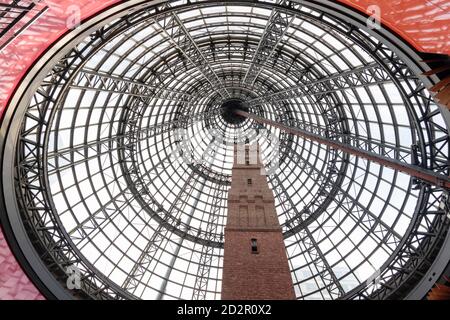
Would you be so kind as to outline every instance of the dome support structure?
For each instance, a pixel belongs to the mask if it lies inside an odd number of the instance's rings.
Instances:
[[[377,146],[372,146],[368,141],[366,145],[360,143],[357,147],[341,141],[345,141],[345,135],[342,135],[341,139],[338,140],[323,138],[328,136],[327,129],[315,128],[317,132],[310,132],[301,127],[296,128],[287,126],[281,123],[276,122],[242,110],[235,110],[234,112],[238,115],[252,119],[259,123],[276,127],[288,133],[294,134],[320,143],[356,156],[358,156],[377,163],[405,173],[409,175],[417,178],[435,186],[450,189],[450,178],[446,176],[424,169],[418,166],[387,157],[382,154],[376,153],[371,150],[378,150]]]
[[[260,143],[264,165],[276,160],[275,145],[280,145],[279,170],[266,177],[275,197],[275,205],[297,299],[404,299],[438,256],[449,227],[448,211],[449,167],[448,110],[436,104],[427,90],[431,78],[421,76],[424,67],[410,48],[393,45],[402,42],[386,30],[365,30],[364,17],[329,1],[242,1],[143,2],[133,10],[113,11],[106,21],[92,22],[82,35],[65,43],[56,54],[50,51],[27,79],[34,79],[32,84],[21,83],[1,126],[2,208],[5,233],[23,257],[22,261],[52,296],[99,299],[219,299],[224,249],[224,229],[228,219],[226,199],[232,171],[230,143],[236,140],[240,132],[251,133],[249,140]],[[79,292],[65,289],[66,267],[73,263],[83,275]],[[229,98],[240,103],[228,106]],[[224,139],[212,136],[216,130]]]

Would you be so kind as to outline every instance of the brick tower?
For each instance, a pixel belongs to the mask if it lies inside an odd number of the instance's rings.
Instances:
[[[232,171],[232,182],[228,198],[228,216],[225,231],[224,264],[223,268],[222,299],[227,300],[273,299],[274,300],[295,298],[290,272],[281,230],[276,214],[273,194],[268,185],[265,175],[262,175],[262,166],[257,145],[247,146],[237,145],[234,152],[234,163]]]

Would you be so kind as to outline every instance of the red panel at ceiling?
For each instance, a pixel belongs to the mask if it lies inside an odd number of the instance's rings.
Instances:
[[[119,0],[41,0],[35,1],[36,5],[13,29],[0,39],[0,46],[17,32],[30,20],[35,19],[33,23],[24,30],[10,43],[0,52],[0,118],[3,112],[10,95],[26,71],[41,54],[55,41],[70,29],[67,27],[73,27],[76,21],[85,19],[93,15],[101,10],[121,1]],[[0,3],[10,3],[10,0],[0,0]]]
[[[450,0],[337,0],[370,15],[379,16],[382,23],[394,31],[419,51],[438,53],[450,54]]]
[[[0,117],[2,116],[8,101],[17,85],[28,69],[41,54],[55,41],[67,31],[76,10],[80,10],[80,18],[85,19],[105,8],[122,1],[120,0],[39,0],[37,4],[18,25],[0,40],[0,46],[27,22],[36,17],[35,21],[23,31],[0,52]],[[450,37],[449,33],[450,17],[450,0],[337,0],[369,14],[373,13],[371,5],[378,4],[380,11],[380,17],[382,22],[402,37],[419,51],[423,51],[450,54]],[[3,235],[0,230],[0,299],[43,299],[20,268],[8,247]],[[48,8],[41,16],[36,15],[47,6]],[[0,0],[0,3],[10,3],[10,0]]]
[[[30,281],[21,268],[14,257],[9,248],[0,229],[0,300],[9,300],[13,299],[28,300],[42,300],[44,298]]]

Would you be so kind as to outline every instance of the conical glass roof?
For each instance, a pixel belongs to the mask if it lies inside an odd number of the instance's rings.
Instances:
[[[63,241],[67,251],[60,250],[90,279],[83,289],[89,294],[88,286],[99,287],[105,296],[151,299],[220,299],[223,255],[224,228],[227,215],[227,192],[230,186],[234,142],[241,137],[260,144],[264,165],[279,164],[267,178],[275,196],[277,215],[282,226],[295,292],[298,299],[332,299],[370,295],[395,276],[394,267],[401,268],[404,261],[398,258],[407,242],[410,249],[420,246],[407,241],[413,229],[428,230],[432,222],[415,218],[419,211],[437,209],[442,190],[432,190],[403,173],[285,132],[277,128],[234,116],[232,110],[240,108],[274,121],[316,132],[326,132],[328,138],[372,148],[387,157],[407,162],[418,161],[434,170],[433,162],[447,162],[448,146],[433,154],[434,141],[446,136],[444,119],[435,104],[426,100],[429,95],[412,69],[385,44],[367,32],[312,6],[282,1],[180,1],[136,10],[110,23],[87,37],[54,66],[34,96],[21,121],[15,166],[19,181],[28,181],[17,188],[17,200],[26,212],[44,202],[45,209],[34,210],[35,225],[57,227],[59,234],[44,232],[38,228],[33,231],[47,247],[58,247]],[[36,161],[42,174],[38,180],[28,165]]]

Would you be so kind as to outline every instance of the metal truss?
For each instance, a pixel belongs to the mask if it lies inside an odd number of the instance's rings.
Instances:
[[[385,243],[399,245],[401,236],[373,214],[367,208],[362,205],[337,184],[330,184],[330,179],[334,177],[337,179],[341,178],[342,172],[339,174],[337,163],[341,163],[345,167],[349,162],[347,154],[336,151],[337,160],[331,161],[326,173],[319,170],[316,167],[294,150],[290,149],[287,155],[291,160],[301,164],[309,173],[314,180],[323,181],[324,184],[317,193],[317,198],[308,206],[299,211],[297,206],[293,204],[291,198],[285,195],[289,193],[284,189],[279,176],[274,176],[271,180],[275,194],[284,212],[289,212],[288,219],[283,226],[284,234],[285,238],[295,237],[297,243],[301,243],[309,249],[306,250],[317,269],[330,297],[334,299],[341,297],[345,293],[332,271],[319,247],[315,242],[307,226],[318,217],[324,210],[328,210],[336,205],[337,210],[344,212],[338,216],[351,217],[356,221],[362,221],[369,227],[366,231],[374,237],[381,243]]]
[[[390,152],[384,154],[384,146],[380,147],[380,146],[373,147],[371,142],[366,141],[365,145],[359,142],[357,147],[338,141],[325,138],[328,135],[322,136],[323,132],[308,131],[301,127],[289,127],[274,121],[271,121],[244,111],[237,111],[236,113],[240,115],[254,119],[255,121],[277,127],[285,131],[320,143],[346,152],[367,159],[403,172],[429,183],[447,188],[450,188],[450,180],[448,177],[420,167],[404,162],[405,157],[398,159],[387,158]],[[374,152],[376,151],[382,151],[381,155]],[[365,147],[365,149],[360,149],[361,145]]]
[[[193,99],[191,95],[185,93],[158,87],[153,85],[149,85],[144,83],[140,83],[133,80],[116,77],[91,70],[83,69],[77,73],[71,85],[72,88],[87,90],[93,90],[103,92],[107,92],[130,95],[136,97],[142,98],[155,97],[158,91],[158,98],[169,101],[173,101],[185,103],[189,103]]]
[[[200,300],[221,294],[216,276],[223,253],[224,201],[231,176],[226,161],[228,147],[206,134],[209,129],[218,129],[232,142],[236,130],[221,118],[219,104],[230,96],[249,103],[248,118],[241,129],[261,128],[260,120],[267,124],[280,142],[280,170],[269,177],[278,202],[277,207],[294,279],[299,268],[295,260],[303,255],[311,275],[293,281],[300,289],[299,299],[317,295],[325,299],[375,299],[402,298],[430,266],[448,228],[448,132],[439,110],[423,84],[387,46],[346,22],[309,7],[307,3],[250,1],[232,1],[237,6],[268,8],[267,15],[250,9],[250,17],[267,22],[259,25],[244,21],[240,13],[199,9],[227,6],[220,1],[170,2],[141,9],[98,30],[59,61],[41,84],[22,118],[13,118],[23,124],[16,140],[17,159],[14,165],[16,198],[27,230],[44,262],[59,281],[66,279],[65,268],[75,264],[82,272],[82,289],[75,293],[80,298],[107,299],[135,299],[156,291],[156,298],[191,298]],[[146,240],[132,266],[125,268],[116,260],[110,273],[101,272],[82,250],[87,245],[96,245],[96,237],[112,226],[120,230],[108,248],[130,237],[129,227]],[[389,256],[379,268],[376,281],[360,281],[348,291],[344,277],[355,274],[356,266],[339,275],[334,269],[340,263],[348,266],[348,257],[367,239],[371,239]],[[404,204],[395,209],[396,216],[401,215],[407,201],[416,207],[403,234],[384,220],[387,204],[378,211],[366,203],[361,192],[370,193],[370,203],[381,190],[381,181],[390,186],[387,201],[397,194],[404,194]],[[328,237],[341,230],[346,218],[366,234],[360,242],[352,243],[351,253],[341,254],[337,262],[328,261],[329,251],[317,235],[330,223],[334,226]],[[312,24],[345,45],[345,50],[333,48],[319,35],[301,25],[292,25],[294,17]],[[65,216],[72,215],[77,205],[88,209],[88,214],[65,231]],[[401,107],[407,110],[408,122],[386,121],[384,116]],[[365,92],[376,115],[369,115],[352,104],[363,104],[359,91]],[[414,176],[406,187],[397,187],[399,172],[406,169]],[[184,163],[173,160],[204,152],[207,156],[198,163]],[[196,268],[194,272],[185,270],[182,280],[177,262],[184,259]],[[394,86],[402,99],[401,103],[391,101],[385,85]],[[413,146],[401,142],[399,128],[406,128]],[[267,140],[265,149],[269,154],[266,163],[272,162],[274,141]],[[362,159],[368,156],[382,165],[378,172]],[[171,291],[171,282],[189,291],[188,296]],[[81,184],[88,181],[93,194],[88,201]],[[314,283],[316,290],[301,293],[302,284]],[[190,138],[188,144],[175,132],[184,128]],[[126,274],[119,283],[110,274],[118,270]],[[386,125],[395,133],[391,141],[384,136]],[[301,48],[308,43],[301,35],[314,39],[308,51]],[[371,254],[362,252],[362,263],[371,263]],[[342,71],[333,61],[337,56],[347,68]],[[351,52],[357,61],[347,62],[344,50]],[[392,180],[382,167],[393,164]],[[369,175],[377,179],[376,187],[368,188]],[[157,287],[149,280],[155,275],[163,279]],[[70,137],[59,146],[58,138],[68,132]],[[127,248],[120,248],[121,257],[130,259]],[[379,137],[369,132],[374,125],[381,133]],[[328,48],[328,53],[314,45],[320,42]],[[380,90],[382,99],[370,91],[374,87]],[[364,51],[372,60],[363,59],[358,51]],[[165,269],[161,274],[156,271],[157,264]],[[110,259],[106,249],[99,254]],[[107,53],[103,57],[96,54],[102,50]],[[74,114],[71,123],[66,114]],[[61,202],[68,208],[62,213]],[[125,226],[116,221],[129,221]],[[91,205],[94,197],[99,205]],[[80,198],[76,205],[71,198]]]
[[[338,203],[335,210],[343,210],[345,216],[350,216],[352,219],[364,221],[372,230],[367,230],[367,235],[371,234],[381,243],[393,244],[397,248],[403,243],[403,247],[406,252],[399,256],[407,257],[412,256],[417,257],[418,262],[429,261],[427,258],[430,253],[416,246],[420,242],[418,238],[415,238],[414,242],[404,242],[399,235],[381,220],[377,217],[372,215],[370,211],[348,194],[348,190],[340,189],[332,191],[332,201]],[[338,294],[335,290],[329,290],[329,293],[332,298],[358,298],[387,299],[386,294],[400,287],[400,282],[398,279],[396,285],[383,284],[383,281],[391,277],[393,273],[400,272],[410,277],[414,272],[418,272],[409,265],[409,261],[407,267],[399,267],[399,261],[395,259],[400,255],[395,250],[391,255],[390,263],[385,270],[369,284],[371,292],[377,292],[371,298],[365,290],[356,294],[357,290],[352,291],[352,293],[344,295],[342,291]],[[292,204],[289,197],[284,196],[286,193],[279,181],[275,180],[272,182],[276,194],[280,202],[288,212],[292,212],[292,219],[286,222],[284,227],[288,229],[285,233],[286,237],[297,236],[303,234],[302,238],[296,241],[305,245],[314,241],[308,240],[311,236],[308,229],[308,224],[301,224],[303,217],[310,218],[305,214],[315,212],[307,210],[300,212]],[[431,233],[423,232],[418,232],[416,237],[427,237],[440,239],[440,231],[445,229],[447,222],[445,218],[445,211],[435,211],[436,199],[434,199],[423,212],[421,216],[432,216],[436,214],[442,216],[437,225],[428,220],[427,224],[432,225],[432,230],[437,230]],[[310,169],[313,175],[320,175],[322,179],[327,178],[327,176],[309,163],[298,154],[293,154],[293,161],[303,161]],[[330,279],[329,271],[325,270],[323,265],[319,264],[320,270],[325,273],[320,277],[326,285]],[[318,266],[317,257],[322,255],[318,249],[316,251],[307,250],[316,266]],[[404,264],[408,259],[405,259],[401,262]],[[440,193],[439,188],[434,191]],[[338,281],[334,276],[333,281]],[[382,288],[380,292],[375,290]]]
[[[125,293],[121,293],[115,285],[110,283],[106,277],[99,274],[98,270],[91,264],[78,258],[80,254],[73,247],[66,235],[58,226],[59,222],[57,217],[52,213],[53,209],[44,190],[46,189],[41,178],[41,172],[44,170],[42,156],[46,147],[40,139],[33,140],[29,139],[22,139],[19,146],[20,158],[17,164],[17,169],[22,176],[21,184],[26,191],[17,195],[21,200],[21,210],[24,215],[25,225],[32,230],[40,243],[49,250],[41,252],[43,260],[53,266],[53,272],[64,279],[67,267],[75,264],[83,273],[83,280],[80,287],[87,296],[97,299],[121,299],[130,297]],[[45,130],[47,125],[45,118],[49,100],[36,98],[30,105],[24,118],[35,124],[28,128],[29,132]],[[49,92],[55,88],[45,84],[37,93],[44,98],[50,98]]]
[[[428,232],[419,231],[410,233],[408,246],[404,247],[405,256],[410,257],[421,257],[415,258],[412,262],[408,259],[401,261],[403,266],[401,267],[391,265],[385,269],[380,277],[377,277],[376,281],[381,281],[381,289],[376,285],[377,292],[372,286],[370,293],[363,291],[353,295],[352,298],[380,298],[384,299],[388,297],[393,296],[400,286],[405,284],[407,280],[413,278],[412,274],[418,273],[423,264],[430,263],[429,257],[433,252],[434,247],[429,245],[429,243],[436,243],[442,236],[442,232],[445,232],[448,221],[445,210],[437,213],[442,219],[432,219],[426,214],[431,211],[435,215],[435,208],[439,206],[442,199],[438,196],[432,195],[433,200],[421,214],[425,216],[421,223],[426,223]],[[395,234],[388,226],[381,222],[377,223],[377,218],[371,215],[369,210],[355,210],[354,207],[352,211],[347,211],[347,215],[353,212],[358,212],[357,219],[362,219],[366,225],[373,227],[373,234],[378,234],[382,237],[378,240],[388,243],[393,241],[396,247],[400,247],[400,238],[398,235],[391,237],[388,233]],[[445,182],[445,176],[437,175],[430,171],[426,173],[429,178],[425,180],[423,171],[420,167],[404,164],[408,170],[408,174],[421,178],[428,183],[434,183],[438,188],[427,186],[432,190],[438,194],[442,193],[441,185],[447,188],[450,186]],[[245,113],[249,116],[260,122],[279,127],[284,130],[293,134],[297,133],[304,137],[312,139],[322,136],[330,136],[323,131],[316,134],[297,128],[294,129]],[[287,225],[290,229],[291,222],[295,221],[300,228],[305,228],[302,217],[307,213],[311,212],[307,209],[301,213],[296,211],[296,208],[292,204],[288,207],[283,207],[284,211],[288,213],[291,208],[295,213],[295,219],[291,218]],[[328,140],[322,139],[322,143],[346,152],[371,159],[371,155],[367,153],[359,146],[357,153],[353,153],[350,148],[342,148],[343,144],[335,144]],[[285,190],[279,190],[280,181],[276,181],[275,190],[282,194],[286,194]],[[342,190],[338,190],[332,194],[334,200],[340,199],[339,191],[340,192],[346,192]],[[395,167],[396,165],[393,160],[384,160],[387,166]],[[286,202],[290,201],[290,197],[282,197],[280,203],[284,206]],[[329,280],[330,275],[326,273],[321,277],[323,281]],[[315,260],[317,256],[321,256],[320,251],[316,249],[318,252],[311,256]],[[330,290],[329,293],[332,298],[337,298],[336,293]],[[299,230],[290,230],[292,234],[297,235]],[[419,243],[426,248],[415,249]],[[340,208],[345,209],[348,207],[341,202]],[[397,263],[400,263],[398,253],[393,258],[397,258]],[[350,198],[350,196],[344,193],[342,196]],[[384,282],[386,278],[390,279],[388,283]],[[408,160],[414,159],[414,157],[408,157]],[[420,224],[415,222],[418,229]],[[302,243],[308,243],[304,239]],[[396,275],[393,280],[392,278],[395,273]],[[390,285],[393,281],[395,285]],[[342,296],[343,291],[339,292]],[[310,168],[314,170],[315,166]],[[246,112],[239,112],[243,114]],[[366,218],[363,217],[367,214]]]
[[[170,228],[166,229],[163,224],[160,224],[154,232],[151,238],[125,280],[122,286],[124,288],[128,291],[134,293],[144,277],[149,270],[155,258],[155,254],[159,249],[166,238],[164,234],[171,230]],[[186,180],[177,197],[170,207],[165,213],[167,219],[171,216],[177,221],[178,227],[181,223],[180,218],[180,214],[186,205],[185,198],[191,194],[194,189],[194,174],[192,173]],[[160,299],[164,291],[164,285],[162,285],[159,298]]]
[[[119,135],[125,138],[120,143],[123,147],[119,149],[119,161],[123,167],[128,184],[134,191],[138,195],[137,199],[142,205],[145,211],[153,218],[166,228],[183,238],[186,238],[192,241],[206,243],[217,247],[221,247],[222,243],[217,241],[218,235],[215,236],[215,242],[201,238],[202,233],[192,228],[187,224],[181,222],[174,212],[164,210],[153,197],[147,186],[151,183],[150,171],[143,175],[140,171],[137,159],[137,154],[138,150],[136,150],[137,141],[142,139],[139,133],[141,131],[138,121],[147,105],[145,100],[136,100],[134,105],[124,108],[124,114],[119,131]],[[170,133],[173,129],[180,128],[186,128],[194,121],[199,121],[208,115],[217,114],[219,110],[213,110],[208,113],[204,113],[197,116],[179,116],[174,123],[169,123]],[[183,153],[187,148],[176,149],[174,154],[167,157],[157,166],[153,168],[154,174],[158,174],[158,169],[164,170],[164,166],[172,164],[173,158],[179,155],[181,159],[185,159],[189,156]],[[175,143],[186,143],[186,140],[182,140]],[[208,238],[213,238],[214,236],[207,234]],[[196,174],[196,170],[192,170],[192,174]],[[168,126],[160,126],[163,128]]]
[[[334,189],[341,185],[344,177],[348,160],[344,153],[344,157],[339,157],[339,152],[329,152],[333,157],[329,161],[328,171],[326,175],[303,159],[295,152],[296,158],[290,154],[293,152],[292,145],[287,142],[291,139],[284,130],[280,135],[280,151],[283,156],[297,163],[306,170],[315,181],[319,181],[320,188],[315,199],[311,201],[309,206],[305,207],[300,211],[289,196],[280,177],[276,175],[271,176],[269,180],[272,186],[275,195],[283,211],[287,213],[287,220],[283,227],[283,233],[285,238],[293,236],[298,243],[302,243],[310,257],[329,295],[333,300],[345,294],[345,292],[340,283],[308,228],[308,221],[314,221],[323,211],[327,209],[335,197],[336,193]],[[329,113],[328,118],[330,127],[337,131],[341,131],[343,125],[345,128],[345,122],[339,115],[336,108],[330,108],[323,113]],[[292,117],[285,109],[276,120],[282,123],[292,124]]]
[[[331,297],[331,298],[335,299],[344,294],[344,292],[337,278],[322,252],[308,228],[306,227],[294,234],[297,241],[303,245],[306,249],[305,250],[310,256],[316,269],[318,271],[326,289]],[[283,196],[286,194],[281,181],[277,175],[272,182],[274,193],[283,208],[284,212],[288,213],[288,217],[292,219],[294,215],[298,221],[302,222],[302,215],[297,210],[296,206],[294,205],[289,197]]]
[[[297,98],[313,96],[320,100],[324,96],[327,94],[346,89],[351,89],[378,84],[388,83],[392,81],[390,76],[383,68],[376,64],[372,64],[345,72],[326,77],[315,81],[311,83],[306,82],[294,87],[248,101],[249,105],[254,105],[266,102],[273,103]]]
[[[384,236],[390,233],[394,235],[394,241],[397,246],[401,237],[385,223],[372,214],[366,207],[361,204],[354,198],[347,193],[349,192],[341,187],[338,187],[329,193],[323,189],[320,191],[321,195],[332,199],[332,201],[340,203],[339,209],[344,210],[346,215],[353,216],[354,211],[358,214],[354,217],[359,220],[364,218],[370,227],[379,224],[380,230],[374,232]],[[285,236],[286,237],[296,234],[299,229],[307,228],[308,223],[304,223],[303,219],[308,220],[312,218],[306,214],[316,214],[321,212],[309,210],[309,208],[305,208],[304,212],[297,212],[292,219],[288,220],[285,224],[286,229]],[[290,151],[292,152],[289,156],[294,160],[300,162],[307,167],[313,176],[317,175],[319,180],[328,178],[329,177],[320,171],[295,151]],[[345,153],[337,156],[342,161],[347,161]],[[336,167],[332,164],[327,170],[334,171]],[[383,238],[379,238],[380,242],[385,240]],[[345,198],[349,201],[346,204]]]
[[[210,275],[211,266],[214,260],[214,247],[210,245],[203,245],[202,250],[200,254],[199,266],[196,277],[192,299],[195,300],[207,300],[208,282]],[[212,241],[215,239],[211,236],[217,232],[218,222],[218,218],[221,208],[221,203],[225,197],[226,192],[220,189],[216,189],[212,199],[212,210],[210,213],[206,229],[206,234],[209,235],[210,240]]]
[[[117,135],[101,139],[87,143],[78,144],[68,148],[61,149],[56,152],[49,153],[47,159],[51,160],[48,164],[48,173],[52,173],[57,170],[63,170],[77,165],[78,163],[93,159],[101,155],[108,154],[113,146],[117,146],[117,148],[132,149],[133,144],[130,141],[136,142],[137,140],[141,141],[147,139],[163,134],[172,132],[176,128],[184,124],[192,122],[199,121],[213,114],[213,112],[207,112],[194,115],[190,117],[184,116],[172,121],[137,129],[134,131],[126,131],[122,134]],[[68,164],[56,166],[55,161],[61,162],[65,162]],[[122,145],[118,146],[119,142],[125,140],[127,141],[126,145]],[[217,177],[217,181],[221,178]]]
[[[380,271],[377,276],[364,286],[358,286],[341,298],[348,299],[370,299],[374,300],[393,299],[402,299],[407,291],[412,289],[424,273],[431,265],[437,253],[436,249],[442,242],[449,228],[448,209],[448,199],[446,195],[442,195],[442,189],[430,186],[426,186],[428,193],[425,204],[419,208],[419,213],[414,219],[411,231],[401,243],[395,253],[390,258],[384,269]],[[427,231],[420,230],[424,227]]]
[[[177,49],[181,51],[185,58],[200,71],[214,89],[218,92],[225,98],[229,98],[230,96],[223,84],[216,74],[214,70],[205,58],[203,54],[182,22],[176,14],[176,12],[165,16],[162,22],[156,21],[155,22],[163,31],[166,36],[173,42]]]
[[[314,169],[315,167],[296,153],[291,154],[291,150],[287,145],[286,141],[282,139],[280,143],[280,148],[285,155],[291,160],[296,161],[309,172],[313,180],[320,181],[320,188],[314,200],[307,206],[300,210],[297,214],[286,221],[285,224],[284,236],[287,238],[297,233],[298,229],[306,227],[319,216],[323,211],[327,209],[335,197],[337,190],[345,177],[345,173],[347,169],[348,158],[344,157],[343,158],[339,157],[339,152],[335,151],[329,153],[334,156],[331,160],[330,158],[326,174]],[[280,199],[284,199],[286,197],[281,194],[279,194]]]
[[[252,61],[243,79],[243,83],[252,86],[261,72],[263,67],[263,63],[273,55],[286,32],[295,18],[289,14],[283,12],[277,11],[274,9],[267,22],[267,25],[265,29],[255,53],[254,53]]]

